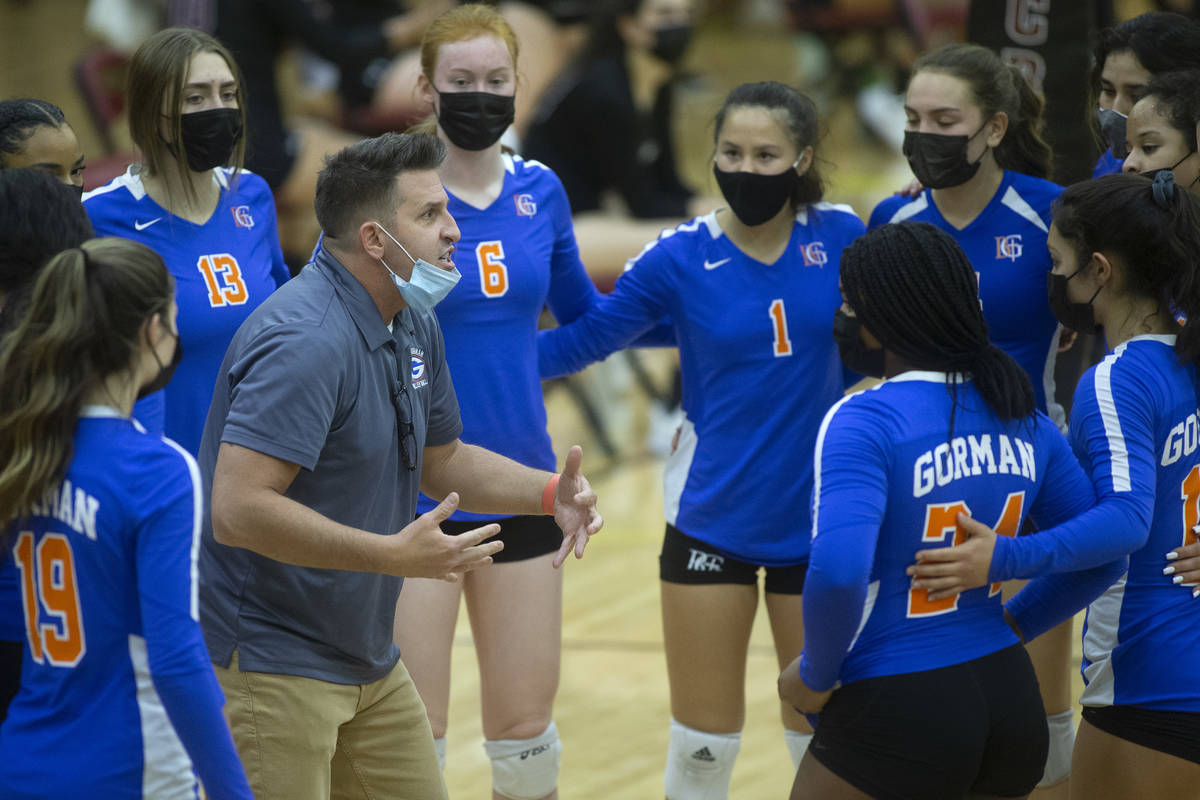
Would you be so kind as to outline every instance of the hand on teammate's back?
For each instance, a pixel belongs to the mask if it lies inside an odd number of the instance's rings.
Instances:
[[[555,521],[563,532],[563,543],[556,555],[553,564],[555,568],[560,567],[573,548],[577,559],[582,557],[589,537],[598,532],[603,525],[603,520],[596,507],[598,497],[581,471],[582,449],[577,445],[570,449],[556,489],[554,504]]]
[[[799,664],[802,657],[798,656],[782,670],[777,682],[778,692],[781,700],[788,703],[801,713],[810,714],[816,714],[820,712],[831,697],[833,690],[815,691],[805,684],[799,673]]]
[[[930,602],[946,598],[970,589],[986,585],[997,535],[990,527],[960,512],[957,516],[957,527],[967,537],[964,542],[955,546],[921,550],[916,553],[916,563],[907,568],[905,573],[916,578],[912,585],[914,589],[926,588]]]
[[[1167,554],[1168,565],[1162,574],[1171,576],[1174,583],[1193,587],[1193,597],[1200,597],[1200,542],[1179,547]],[[1196,526],[1192,531],[1200,534],[1200,526]]]
[[[394,535],[393,563],[379,571],[406,577],[436,578],[452,582],[458,581],[465,572],[492,563],[491,556],[503,549],[503,541],[484,541],[500,532],[499,524],[489,524],[454,537],[442,533],[440,526],[458,507],[459,494],[452,492],[435,508],[419,517]]]

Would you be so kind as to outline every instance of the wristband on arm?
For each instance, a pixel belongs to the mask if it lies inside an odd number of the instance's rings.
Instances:
[[[554,516],[554,502],[559,481],[560,475],[556,473],[550,477],[546,484],[542,494],[542,510],[547,515]]]

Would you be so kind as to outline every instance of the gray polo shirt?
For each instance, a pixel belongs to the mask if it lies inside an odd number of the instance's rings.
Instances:
[[[392,534],[414,520],[423,446],[448,444],[461,434],[458,404],[444,357],[442,333],[434,317],[403,309],[390,333],[365,288],[333,257],[323,250],[314,262],[268,298],[240,327],[228,350],[219,373],[198,456],[208,495],[220,442],[230,442],[297,465],[301,468],[286,496],[340,523],[380,534]],[[342,684],[362,684],[383,678],[400,657],[392,642],[393,613],[403,579],[376,574],[298,567],[214,541],[209,512],[211,497],[206,495],[200,559],[200,618],[212,661],[227,667],[236,648],[241,670],[304,676]],[[400,452],[401,427],[393,395],[402,380],[411,400],[417,471],[406,469]]]

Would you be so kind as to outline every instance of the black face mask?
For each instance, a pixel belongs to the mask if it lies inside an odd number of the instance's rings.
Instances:
[[[176,333],[171,333],[176,341],[173,357],[167,365],[162,365],[156,353],[152,351],[160,368],[159,373],[148,383],[139,388],[137,395],[138,400],[165,388],[172,378],[182,358],[182,346]]]
[[[1154,179],[1158,173],[1163,170],[1167,170],[1173,173],[1178,166],[1192,156],[1197,154],[1197,151],[1191,151],[1178,160],[1175,164],[1168,168],[1157,168],[1144,171],[1138,174]],[[1190,186],[1200,181],[1200,173],[1196,178],[1187,185]]]
[[[669,64],[674,65],[681,61],[691,41],[693,29],[691,25],[673,25],[659,28],[655,30],[654,42],[651,48],[651,53],[656,57]]]
[[[1128,154],[1126,146],[1126,134],[1127,116],[1113,109],[1097,108],[1097,117],[1102,139],[1107,145],[1115,159],[1124,160]]]
[[[241,111],[236,108],[219,108],[184,114],[180,117],[180,124],[183,148],[189,168],[195,172],[203,172],[227,164],[242,133]]]
[[[883,348],[875,349],[869,348],[862,339],[860,321],[855,317],[847,314],[839,308],[835,313],[833,323],[833,337],[838,347],[840,358],[845,366],[856,373],[871,377],[882,378],[885,372],[884,353]]]
[[[1100,332],[1100,326],[1096,324],[1092,303],[1103,287],[1099,287],[1086,304],[1073,302],[1068,299],[1067,290],[1067,282],[1080,272],[1082,268],[1069,276],[1049,272],[1047,281],[1049,306],[1056,319],[1066,328],[1081,333],[1089,334]]]
[[[911,131],[906,131],[902,150],[915,176],[928,189],[942,189],[960,185],[971,179],[978,171],[983,155],[975,162],[968,162],[967,150],[969,142],[984,129],[982,125],[974,135],[949,135]]]
[[[440,106],[438,120],[442,129],[453,144],[462,149],[472,151],[484,150],[497,142],[514,120],[515,95],[502,95],[485,92],[439,92]]]
[[[800,178],[793,165],[781,173],[770,175],[739,171],[726,172],[719,169],[714,162],[713,170],[718,186],[733,212],[742,223],[751,227],[763,224],[776,216],[790,197]]]

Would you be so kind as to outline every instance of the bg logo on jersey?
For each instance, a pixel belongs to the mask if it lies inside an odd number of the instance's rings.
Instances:
[[[537,206],[532,194],[527,193],[521,193],[513,196],[515,206],[518,215],[533,217],[537,212]]]
[[[411,377],[413,388],[419,388],[427,385],[428,381],[426,377],[426,362],[424,356],[423,350],[415,346],[410,348],[411,362]]]
[[[1014,261],[1022,256],[1023,251],[1022,236],[1018,234],[1014,235],[1002,236],[995,237],[996,245],[996,259],[1007,259]]]
[[[805,266],[814,266],[823,267],[828,261],[827,254],[824,248],[823,242],[817,241],[800,247]]]
[[[234,218],[236,226],[249,229],[254,227],[254,221],[250,213],[250,208],[247,204],[231,207],[231,212]]]

